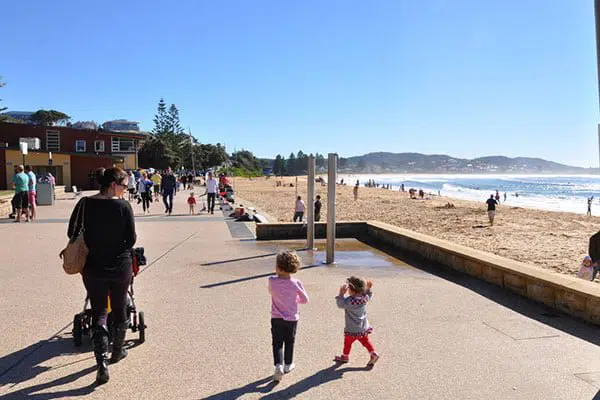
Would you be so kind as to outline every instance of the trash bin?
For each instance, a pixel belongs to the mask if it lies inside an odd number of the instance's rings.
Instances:
[[[37,201],[38,205],[54,205],[54,189],[53,185],[49,182],[37,182]]]

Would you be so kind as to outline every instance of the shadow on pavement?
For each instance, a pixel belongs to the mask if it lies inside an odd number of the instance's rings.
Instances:
[[[293,398],[311,389],[326,383],[336,380],[341,379],[346,372],[371,371],[371,367],[349,367],[339,368],[342,364],[337,363],[329,367],[319,371],[313,375],[297,382],[283,390],[272,393],[260,398],[263,399],[270,399]]]
[[[589,342],[600,347],[600,337],[597,326],[567,315],[558,310],[519,295],[508,290],[460,272],[448,268],[442,265],[419,259],[411,255],[407,255],[385,245],[368,241],[363,242],[370,245],[423,271],[461,286],[489,299],[496,303],[544,324]]]
[[[249,260],[274,256],[278,255],[277,251],[272,253],[269,253],[258,255],[239,258],[210,262],[202,264],[200,266],[208,266],[224,264],[229,263]],[[306,248],[301,248],[299,249],[292,249],[297,252],[310,250]],[[255,239],[241,239],[247,241],[255,241]]]
[[[268,272],[270,273],[256,275],[237,279],[226,281],[205,285],[199,287],[203,289],[208,289],[216,287],[223,286],[231,284],[239,283],[252,280],[264,278],[274,275],[274,272]],[[299,268],[301,270],[311,269],[313,268],[327,266],[324,264],[318,263],[320,264],[315,264]]]
[[[248,384],[244,386],[239,388],[233,389],[210,396],[202,398],[205,400],[224,400],[237,399],[245,395],[253,393],[267,393],[271,391],[278,383],[273,381],[271,377],[267,377]]]
[[[41,365],[56,357],[68,355],[80,354],[90,350],[86,347],[76,348],[71,338],[62,336],[55,336],[47,340],[43,340],[0,358],[0,387],[8,390],[17,384],[31,380],[48,371],[66,367],[80,362],[89,361],[90,357],[54,367]],[[72,396],[81,396],[89,393],[94,389],[90,387],[84,387],[62,392],[34,394],[33,393],[72,382],[89,373],[95,371],[95,366],[64,376],[53,381],[24,388],[10,394],[11,398],[24,397],[38,399],[51,399]]]

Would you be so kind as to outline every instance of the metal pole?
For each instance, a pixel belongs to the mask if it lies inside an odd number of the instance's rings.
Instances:
[[[193,142],[193,138],[191,133],[191,129],[192,128],[188,127],[190,142],[190,146],[192,165],[192,169],[194,178],[195,180],[196,175],[195,164],[194,149]]]
[[[598,84],[599,94],[600,92],[600,0],[594,0],[595,24],[596,42],[597,60],[597,64]],[[599,126],[599,147],[598,149],[600,158],[600,124]]]
[[[307,222],[307,249],[314,249],[314,240],[315,236],[314,232],[315,222],[314,210],[315,188],[315,160],[314,156],[308,156],[308,179],[307,183],[308,187],[307,192],[307,203],[308,207],[307,214],[308,221]]]
[[[337,169],[337,154],[333,153],[328,153],[328,193],[327,224],[327,240],[326,263],[329,264],[334,264],[336,221],[336,191]]]

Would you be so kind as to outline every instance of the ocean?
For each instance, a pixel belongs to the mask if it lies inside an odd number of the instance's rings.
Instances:
[[[593,196],[592,214],[600,216],[600,175],[487,175],[427,175],[413,174],[361,175],[341,174],[338,179],[344,178],[344,183],[353,186],[358,178],[362,187],[370,179],[380,184],[386,185],[390,184],[393,190],[399,190],[401,184],[405,184],[405,191],[411,188],[422,189],[427,193],[436,194],[440,192],[442,196],[453,198],[483,202],[498,190],[501,196],[501,203],[504,203],[504,193],[508,194],[506,205],[554,211],[571,212],[585,215],[587,211],[587,199]]]

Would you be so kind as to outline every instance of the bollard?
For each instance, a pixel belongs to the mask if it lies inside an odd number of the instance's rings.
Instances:
[[[315,188],[315,156],[308,156],[308,177],[307,186],[308,184],[307,193],[307,208],[308,206],[307,215],[307,249],[314,249],[314,240],[315,236],[314,232],[315,222],[314,210]]]
[[[337,169],[337,154],[333,153],[328,153],[328,197],[327,202],[328,206],[327,211],[327,241],[326,260],[326,264],[333,264],[335,259],[334,252],[335,254],[336,213],[336,191]]]

